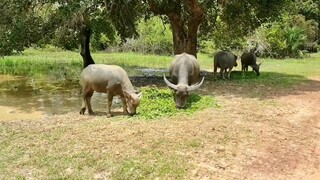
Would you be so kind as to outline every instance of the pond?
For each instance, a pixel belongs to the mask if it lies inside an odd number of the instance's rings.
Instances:
[[[79,112],[81,105],[81,89],[78,80],[66,80],[60,81],[29,78],[21,76],[0,75],[0,120],[29,120],[38,119],[46,115],[63,114],[70,112]],[[137,69],[137,75],[130,77],[132,84],[138,88],[142,86],[153,85],[160,86],[164,86],[162,75],[168,71],[164,69]],[[107,103],[107,96],[103,93],[94,93],[92,100],[92,105],[94,110],[98,110],[104,112],[106,111]],[[114,97],[113,108],[120,108],[121,102],[118,97]]]

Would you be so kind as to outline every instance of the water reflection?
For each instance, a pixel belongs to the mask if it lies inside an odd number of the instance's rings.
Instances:
[[[0,82],[0,120],[4,120],[8,119],[8,117],[20,114],[26,114],[24,115],[31,114],[37,112],[42,112],[41,114],[51,115],[54,114],[63,114],[72,111],[79,111],[81,104],[81,97],[80,99],[81,88],[77,81],[71,81],[60,84],[56,83],[50,83],[42,82],[42,80],[29,79],[24,77],[21,77],[9,80]],[[92,100],[92,104],[94,109],[100,109],[104,110],[106,107],[106,94],[98,93],[94,93]],[[116,106],[119,104],[119,100],[115,98],[114,102]]]

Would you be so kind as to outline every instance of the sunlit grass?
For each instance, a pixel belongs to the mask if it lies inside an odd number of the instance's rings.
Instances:
[[[157,119],[161,117],[166,117],[175,115],[181,113],[191,114],[202,109],[210,107],[216,107],[215,99],[211,96],[200,96],[196,94],[192,93],[188,98],[184,109],[176,109],[172,91],[166,88],[167,89],[149,88],[142,88],[143,97],[140,105],[138,110],[139,112],[138,118],[153,119]]]
[[[80,116],[74,113],[60,117],[60,121],[56,116],[37,122],[0,122],[0,179],[141,179],[187,179],[191,169],[198,165],[191,162],[188,153],[207,156],[214,160],[214,165],[225,164],[226,161],[235,164],[236,155],[247,151],[248,144],[256,145],[250,141],[257,142],[262,141],[259,136],[263,131],[251,132],[249,127],[257,121],[255,117],[248,117],[243,121],[249,123],[242,125],[238,119],[228,118],[233,112],[225,114],[226,119],[213,118],[208,121],[213,123],[199,125],[195,128],[180,130],[184,127],[173,124],[171,129],[164,125],[175,123],[176,117],[190,117],[184,123],[188,124],[199,119],[205,119],[207,116],[194,115],[195,112],[208,107],[215,107],[215,97],[193,94],[189,97],[188,109],[177,110],[174,106],[172,94],[168,88],[161,89],[142,87],[143,98],[138,110],[138,115],[131,117],[118,116],[109,119],[104,116]],[[269,87],[287,87],[307,80],[308,77],[320,76],[320,54],[312,54],[310,58],[300,59],[288,59],[282,60],[262,59],[261,76],[258,77],[251,71],[243,75],[240,71],[240,65],[233,71],[231,80],[212,80],[212,74],[207,75],[205,81],[214,84],[208,91],[218,86],[231,84],[241,88],[249,85],[253,88],[258,86]],[[77,80],[82,69],[82,60],[78,52],[52,51],[43,51],[28,49],[24,54],[7,57],[0,59],[0,73],[5,74],[21,75],[65,82],[70,79]],[[93,53],[93,57],[97,63],[116,64],[123,66],[128,72],[130,76],[135,75],[131,69],[138,67],[168,68],[173,58],[166,56],[144,55],[132,53]],[[202,54],[198,55],[202,69],[212,72],[212,57]],[[281,106],[271,101],[256,101],[253,106],[260,107],[268,102],[272,106]],[[279,125],[268,126],[272,118],[259,120],[268,128],[273,128]],[[143,121],[146,119],[157,119],[154,121]],[[165,117],[174,117],[166,121]],[[51,84],[51,80],[44,83]],[[55,87],[48,85],[48,89]],[[252,127],[262,126],[258,124]],[[202,151],[203,147],[208,149]],[[210,159],[206,158],[198,161]]]
[[[64,51],[53,51],[28,49],[21,55],[7,56],[0,60],[0,73],[3,74],[26,75],[30,75],[32,76],[41,74],[45,75],[52,74],[63,76],[67,75],[69,77],[78,76],[82,69],[82,58],[78,52]],[[160,68],[169,68],[170,64],[174,56],[145,55],[136,53],[114,53],[96,52],[91,54],[96,63],[113,64],[121,66],[130,72],[133,67]],[[301,59],[290,59],[278,60],[267,58],[258,59],[258,61],[263,62],[261,66],[261,72],[273,72],[306,76],[314,75],[316,76],[320,75],[320,53],[310,55],[312,56]],[[211,72],[213,68],[213,59],[210,55],[202,54],[198,54],[198,59],[202,70],[207,70]],[[241,65],[239,61],[239,66],[233,69],[240,71],[241,69]]]

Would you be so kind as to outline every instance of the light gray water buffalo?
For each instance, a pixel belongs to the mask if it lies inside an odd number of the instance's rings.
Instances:
[[[237,66],[237,56],[234,54],[230,52],[224,51],[220,51],[216,53],[214,57],[214,64],[213,62],[214,68],[213,66],[214,79],[216,79],[217,68],[220,68],[220,73],[222,77],[222,79],[225,79],[225,74],[226,74],[228,79],[230,79],[231,70],[235,67]]]
[[[175,95],[174,96],[177,109],[178,108],[183,108],[187,99],[189,95],[189,92],[197,89],[203,84],[204,78],[204,76],[199,84],[198,82],[200,74],[200,66],[197,59],[192,55],[185,53],[181,53],[183,54],[176,55],[169,69],[169,72],[172,79],[172,83],[167,80],[165,76],[164,75],[164,80],[167,85],[175,91]]]
[[[256,63],[257,59],[256,55],[254,53],[250,52],[244,52],[241,56],[242,71],[245,72],[243,71],[248,71],[248,66],[251,66],[258,76],[260,75],[260,71],[259,73],[261,63],[259,64]]]
[[[124,69],[118,66],[114,65],[95,64],[91,64],[84,69],[81,74],[80,83],[82,87],[82,106],[79,114],[84,114],[88,107],[88,112],[91,116],[93,113],[90,101],[94,91],[103,93],[107,93],[108,102],[107,109],[107,117],[111,117],[111,108],[112,104],[113,96],[118,95],[120,96],[122,101],[123,107],[123,113],[133,115],[136,113],[136,109],[140,102],[141,97],[142,97],[141,93],[136,94],[133,86],[129,79],[127,74]]]

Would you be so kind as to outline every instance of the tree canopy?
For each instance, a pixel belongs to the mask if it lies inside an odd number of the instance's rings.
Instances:
[[[141,1],[135,0],[48,0],[28,1],[4,0],[0,2],[0,54],[10,54],[13,51],[23,51],[23,49],[35,43],[40,44],[54,43],[54,45],[61,46],[67,49],[72,49],[76,48],[79,42],[81,49],[81,54],[87,64],[94,63],[90,54],[90,39],[99,40],[103,35],[111,41],[117,36],[124,41],[129,37],[138,37],[137,29],[136,27],[138,20],[160,15],[164,23],[169,23],[172,31],[173,49],[174,54],[185,52],[196,55],[199,40],[218,38],[220,36],[229,37],[233,39],[244,36],[253,31],[263,23],[279,19],[280,16],[292,2],[288,0],[245,0],[241,1],[235,0],[145,0]],[[303,1],[295,0],[301,4],[297,10],[309,18],[320,18],[317,15],[319,8],[314,0]],[[306,9],[307,5],[311,10]]]

